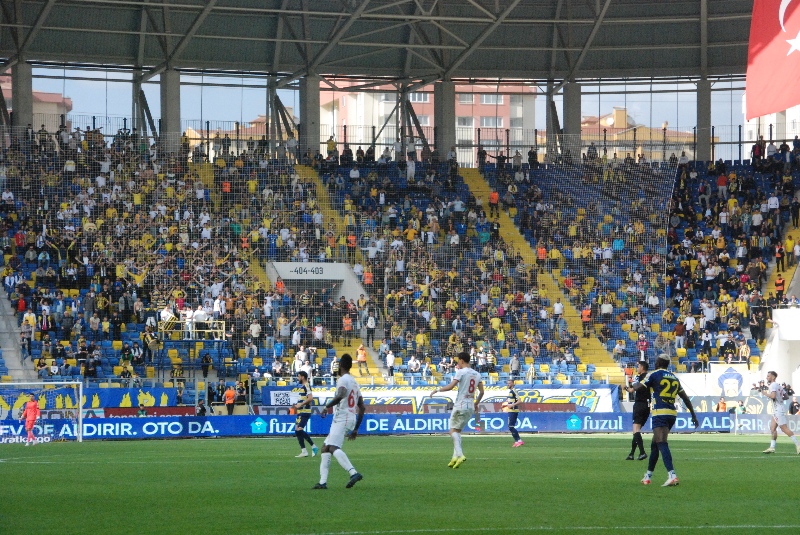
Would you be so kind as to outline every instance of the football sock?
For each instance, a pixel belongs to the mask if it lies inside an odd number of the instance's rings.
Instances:
[[[27,433],[28,438],[28,442],[34,442],[35,440],[35,438],[32,430],[28,430]]]
[[[672,476],[674,473],[672,458],[670,450],[667,442],[659,442],[658,445],[658,450],[660,451],[665,467]]]
[[[326,484],[330,467],[332,454],[330,453],[321,453],[320,478],[320,484]]]
[[[794,435],[793,435],[789,437],[793,442],[796,445],[800,445],[796,436]]]
[[[770,447],[774,449],[776,446],[776,440],[771,440]]]
[[[521,440],[518,432],[515,427],[511,427],[510,430],[511,433],[513,438],[514,438],[515,442],[519,442]]]
[[[659,458],[659,446],[655,443],[651,443],[651,454],[649,458],[648,467],[648,472],[651,473],[653,472],[655,468]]]
[[[644,454],[645,452],[643,439],[641,434],[640,432],[634,434],[634,438],[636,439],[639,450],[641,454]]]
[[[300,444],[301,448],[304,448],[304,441],[309,443],[313,447],[314,443],[309,434],[304,430],[296,430],[295,434]]]
[[[459,457],[463,456],[461,445],[461,434],[457,432],[453,432],[452,436],[454,444],[454,456]]]
[[[354,468],[349,459],[343,450],[337,448],[333,454],[336,459],[344,470],[345,469],[351,476],[358,472]]]
[[[631,448],[630,455],[632,455],[634,454],[638,444],[637,438],[636,434],[634,434],[632,439],[632,443]]]

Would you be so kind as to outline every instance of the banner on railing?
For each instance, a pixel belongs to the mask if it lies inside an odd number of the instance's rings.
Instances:
[[[578,387],[574,385],[553,385],[544,387],[520,386],[515,389],[524,403],[575,403],[578,412],[620,412],[618,385],[595,385]],[[439,393],[432,399],[428,398],[434,387],[390,386],[361,386],[361,392],[365,404],[391,404],[412,405],[415,413],[421,414],[425,403],[443,404],[455,400],[456,391]],[[289,387],[264,387],[261,392],[264,405],[288,405],[297,403],[298,397],[297,389]],[[502,402],[507,399],[508,388],[496,386],[487,386],[482,401],[486,403]],[[314,387],[315,404],[325,403],[335,395],[335,387]]]
[[[266,416],[178,417],[146,418],[99,418],[83,422],[83,439],[125,439],[260,436],[292,436],[295,430],[295,416]],[[521,432],[584,433],[631,432],[633,416],[629,413],[519,413],[517,429]],[[372,414],[365,417],[358,432],[363,435],[426,434],[448,433],[449,414],[416,415]],[[694,430],[689,413],[680,413],[672,432],[732,432],[735,426],[740,433],[769,433],[769,416],[743,415],[736,419],[731,415],[716,413],[699,413],[700,428]],[[75,440],[77,431],[75,422],[66,420],[41,420],[35,425],[34,434],[44,441],[61,440]],[[481,414],[481,432],[496,433],[508,433],[508,413],[503,413]],[[26,435],[24,424],[13,420],[0,421],[0,443],[15,443]],[[308,422],[305,430],[314,435],[326,435],[330,430],[331,416],[323,419],[315,415]],[[795,430],[800,429],[800,416],[789,416],[789,427]],[[473,418],[466,427],[466,432],[477,432]],[[647,432],[651,431],[649,421],[643,430]]]

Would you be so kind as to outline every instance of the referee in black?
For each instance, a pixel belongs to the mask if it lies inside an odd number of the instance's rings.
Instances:
[[[650,393],[649,389],[636,389],[635,394],[633,412],[633,437],[631,450],[629,455],[626,460],[634,460],[634,454],[638,445],[640,453],[637,460],[644,460],[649,456],[645,453],[641,431],[642,427],[645,425],[650,415]],[[648,361],[639,361],[637,369],[637,374],[635,378],[632,382],[643,382],[646,378],[649,367]],[[630,386],[625,389],[630,393],[634,393],[634,389]]]

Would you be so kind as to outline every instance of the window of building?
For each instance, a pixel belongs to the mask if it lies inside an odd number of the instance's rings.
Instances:
[[[379,100],[382,102],[395,102],[396,100],[396,94],[394,93],[382,93]]]
[[[408,95],[409,101],[413,103],[429,103],[429,93],[413,92]]]
[[[420,126],[428,126],[430,125],[429,120],[429,116],[427,115],[417,115],[417,118],[419,122]]]
[[[488,105],[503,105],[503,95],[493,94],[481,94],[481,104]]]
[[[502,117],[481,117],[481,128],[502,128],[503,124]]]
[[[513,128],[522,128],[523,126],[523,118],[511,118],[510,121],[510,127]]]
[[[523,103],[523,96],[521,95],[510,95],[510,105],[522,105]]]
[[[346,106],[346,102],[347,98],[348,97],[345,96],[341,97],[341,106],[344,107]]]
[[[473,127],[474,123],[474,118],[472,117],[457,117],[457,126],[460,127]]]
[[[462,94],[458,94],[458,103],[461,104],[473,104],[473,96],[472,94],[464,93],[460,93]]]

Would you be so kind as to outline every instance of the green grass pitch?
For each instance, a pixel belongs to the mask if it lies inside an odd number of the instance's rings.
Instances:
[[[512,449],[510,436],[466,436],[462,442],[468,461],[457,471],[446,467],[452,453],[452,442],[447,436],[363,437],[345,444],[345,450],[365,480],[346,490],[347,475],[333,459],[327,491],[311,491],[319,476],[319,458],[294,459],[299,450],[295,439],[226,439],[57,443],[28,447],[5,444],[0,450],[0,533],[7,534],[173,534],[265,534],[520,533],[652,532],[743,534],[800,532],[800,516],[795,483],[800,475],[800,459],[787,437],[779,437],[777,455],[762,455],[769,437],[717,435],[672,436],[670,442],[681,486],[662,489],[667,473],[660,462],[650,487],[639,484],[647,462],[626,461],[631,435],[524,436],[525,446]]]

